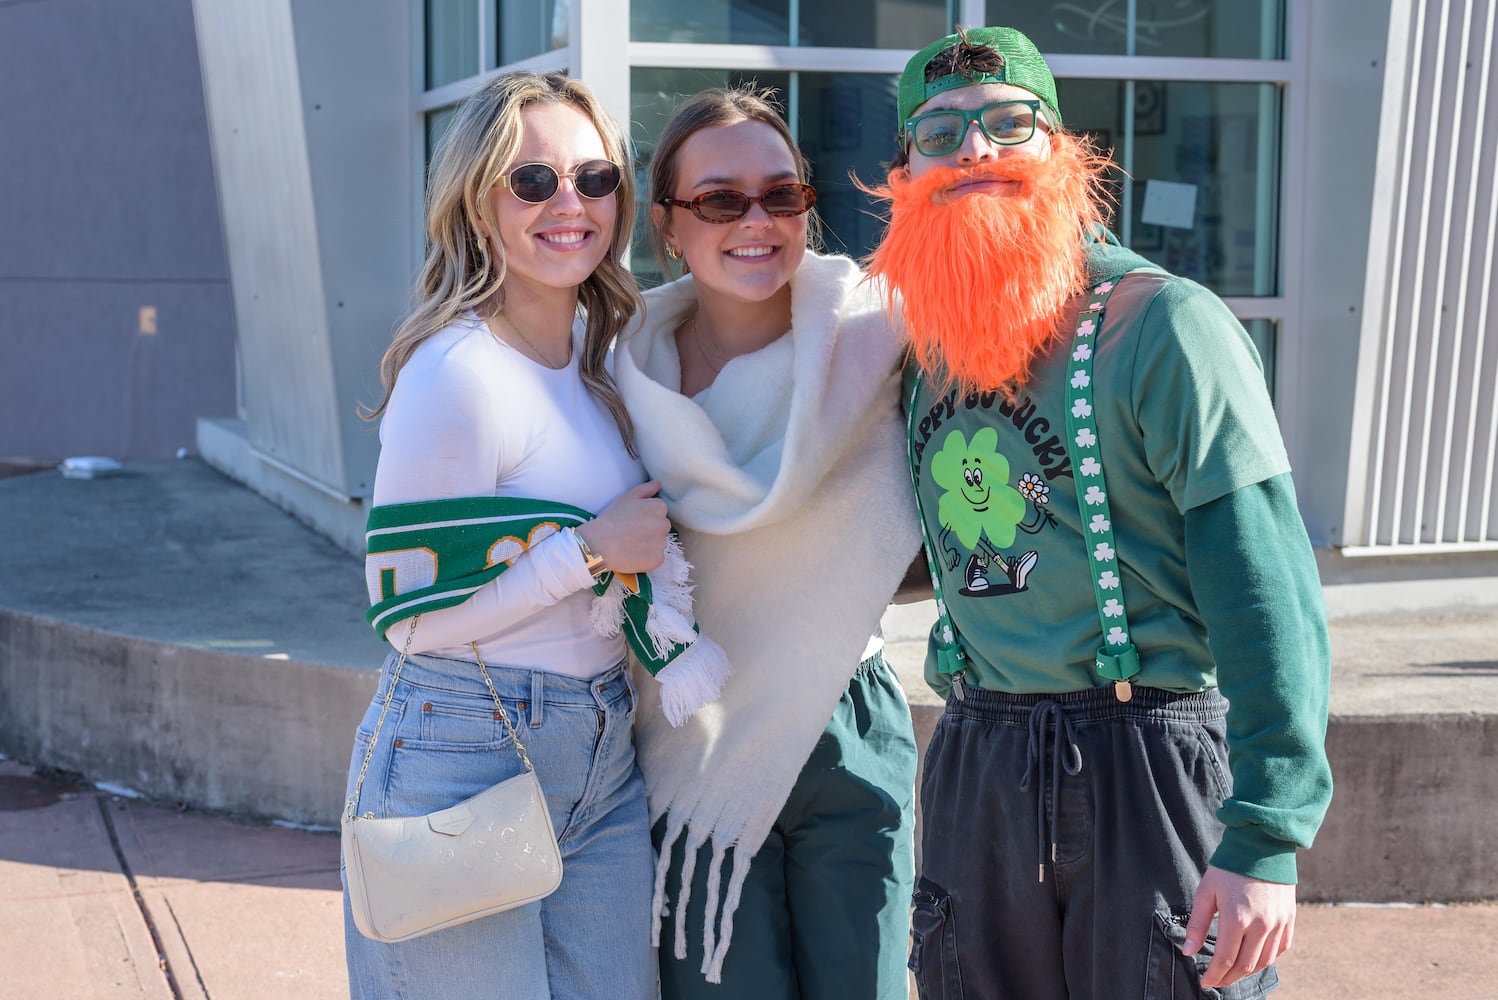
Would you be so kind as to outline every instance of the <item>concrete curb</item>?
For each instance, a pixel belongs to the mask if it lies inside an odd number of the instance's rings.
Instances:
[[[0,576],[0,753],[127,787],[164,802],[331,827],[337,820],[354,729],[377,683],[377,666],[390,650],[366,625],[360,562],[252,493],[194,460],[133,465],[117,476],[87,482],[46,474],[0,480],[0,540],[8,571]],[[1498,898],[1498,855],[1492,808],[1498,794],[1498,662],[1492,653],[1498,612],[1475,608],[1333,621],[1332,718],[1327,743],[1338,788],[1317,844],[1301,858],[1302,898],[1369,902]],[[886,654],[910,696],[916,730],[923,749],[942,709],[920,679],[934,606],[918,602],[893,607],[883,616]]]
[[[0,751],[23,761],[78,772],[92,780],[122,785],[153,799],[244,815],[328,826],[337,825],[352,735],[377,682],[376,671],[236,655],[122,636],[20,612],[0,611]],[[1491,821],[1491,803],[1498,800],[1498,718],[1490,714],[1333,716],[1326,741],[1337,785],[1333,804],[1314,848],[1300,856],[1301,898],[1307,901],[1466,901],[1498,898],[1498,829]],[[938,704],[915,704],[911,713],[922,755],[943,709]]]
[[[1329,720],[1327,748],[1335,783],[1332,805],[1313,848],[1300,856],[1300,899],[1311,901],[1409,902],[1490,900],[1498,897],[1498,825],[1494,821],[1494,804],[1498,798],[1498,715],[1453,713],[1379,716],[1334,716]]]
[[[1327,748],[1335,783],[1334,799],[1312,850],[1298,853],[1299,897],[1303,902],[1459,902],[1498,899],[1498,825],[1492,822],[1492,803],[1498,800],[1498,717],[1487,715],[1426,715],[1410,716],[1335,716],[1329,720]],[[925,750],[943,707],[918,703],[911,708],[923,773]]]
[[[337,826],[353,734],[377,683],[376,671],[242,656],[122,636],[20,612],[0,611],[0,751],[20,760],[84,774],[91,781],[120,785],[153,799],[243,815],[284,819],[305,824]]]

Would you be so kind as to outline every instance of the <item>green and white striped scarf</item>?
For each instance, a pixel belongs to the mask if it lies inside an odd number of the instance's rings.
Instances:
[[[383,639],[392,625],[418,614],[456,606],[506,570],[534,544],[564,528],[574,528],[595,517],[591,512],[559,502],[513,497],[462,497],[372,507],[366,525],[366,575],[371,595],[380,595],[365,617]],[[690,569],[672,533],[662,566],[649,574],[605,574],[597,581],[590,619],[594,632],[609,638],[623,634],[633,654],[662,685],[663,709],[672,726],[679,725],[702,705],[716,699],[731,668],[720,647],[700,633],[692,617]]]

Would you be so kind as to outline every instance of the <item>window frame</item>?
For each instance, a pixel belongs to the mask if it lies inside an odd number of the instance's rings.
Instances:
[[[501,0],[481,0],[476,28],[483,70],[478,75],[429,90],[425,88],[424,0],[412,0],[412,113],[414,176],[420,179],[412,200],[414,259],[422,260],[426,116],[459,100],[499,73],[517,70],[565,71],[590,83],[620,122],[630,121],[632,68],[770,70],[792,74],[787,100],[792,135],[799,135],[796,81],[800,72],[898,75],[915,49],[867,49],[618,41],[628,37],[631,0],[558,0],[569,3],[569,40],[565,47],[498,67],[492,28]],[[1306,218],[1305,156],[1309,77],[1305,53],[1310,21],[1309,0],[1284,0],[1284,59],[1263,59],[1076,54],[1045,55],[1056,78],[1124,82],[1129,100],[1135,81],[1272,84],[1280,91],[1281,129],[1276,296],[1223,296],[1228,308],[1242,320],[1266,319],[1277,325],[1275,380],[1272,391],[1287,438],[1297,426],[1302,332],[1297,325],[1304,291],[1302,281]],[[957,24],[985,24],[986,0],[956,0]],[[1127,121],[1119,154],[1126,163],[1132,155],[1132,121]],[[1133,184],[1128,186],[1120,212],[1126,226],[1132,221]],[[1299,442],[1287,441],[1293,453]]]

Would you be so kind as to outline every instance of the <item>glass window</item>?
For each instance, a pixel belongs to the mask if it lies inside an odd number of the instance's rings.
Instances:
[[[987,0],[986,23],[993,25],[1010,25],[1026,33],[1043,53],[1107,54],[1199,58],[1283,59],[1284,0],[1135,0],[1131,3],[1109,0]]]
[[[479,0],[425,0],[425,87],[431,89],[478,74],[480,56],[477,38]]]
[[[885,177],[884,165],[896,154],[897,78],[881,74],[803,73],[799,75],[798,103],[799,141],[812,166],[813,181],[818,191],[817,210],[823,221],[823,240],[826,250],[861,257],[872,250],[884,232],[883,210],[853,184],[850,171],[866,184],[880,183]]]
[[[1119,183],[1121,213],[1113,225],[1126,244],[1174,273],[1190,277],[1223,296],[1269,296],[1277,293],[1281,109],[1279,89],[1274,84],[1127,81],[1058,81],[1058,100],[1068,128],[1089,133],[1128,174]],[[1125,125],[1132,129],[1132,149],[1125,144]]]
[[[910,48],[917,44],[914,39],[930,40],[945,34],[953,23],[958,0],[842,0],[836,3],[801,0],[631,0],[631,38],[635,41],[687,43]]]
[[[1272,399],[1275,395],[1276,375],[1276,352],[1280,323],[1274,320],[1260,318],[1242,321],[1262,360],[1266,382]]]
[[[500,66],[567,46],[568,40],[570,8],[570,0],[531,0],[525,3],[506,3],[501,0],[496,25],[496,48]]]
[[[425,134],[426,164],[430,164],[438,143],[453,119],[455,111],[455,106],[450,106],[427,114],[425,118]]]
[[[803,1],[799,3],[798,35],[791,44],[804,46],[914,49],[949,32],[957,17],[958,0],[846,0],[836,3]]]
[[[631,40],[655,42],[784,45],[789,43],[789,0],[631,0]]]
[[[885,164],[895,153],[896,79],[888,75],[750,72],[736,71],[638,68],[633,71],[631,116],[639,159],[638,170],[642,203],[648,199],[648,165],[657,137],[678,102],[703,89],[750,80],[775,89],[774,99],[784,105],[790,92],[797,94],[790,116],[803,151],[811,163],[812,179],[818,191],[817,211],[823,222],[823,240],[826,250],[860,256],[871,250],[884,230],[877,206],[850,181],[850,170],[867,183],[883,180]],[[642,282],[653,285],[662,275],[650,238],[649,205],[642,204],[637,221],[633,269]]]

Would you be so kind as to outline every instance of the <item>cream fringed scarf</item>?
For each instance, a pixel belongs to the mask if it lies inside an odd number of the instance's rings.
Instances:
[[[877,294],[850,259],[808,254],[792,282],[792,332],[763,350],[732,360],[696,400],[680,395],[680,366],[672,332],[696,304],[691,276],[647,293],[643,327],[623,335],[615,354],[616,382],[635,424],[637,445],[649,474],[658,479],[694,574],[696,613],[702,631],[721,645],[734,669],[720,696],[676,730],[663,723],[652,685],[645,685],[635,733],[653,821],[667,817],[656,877],[654,938],[669,897],[674,897],[677,958],[685,958],[685,919],[697,849],[712,845],[704,935],[704,974],[718,983],[749,861],[764,841],[847,684],[920,542],[906,466],[904,428],[899,411],[898,346]],[[673,843],[684,837],[686,863],[678,886],[665,886]],[[736,847],[726,889],[722,885],[725,851]]]

